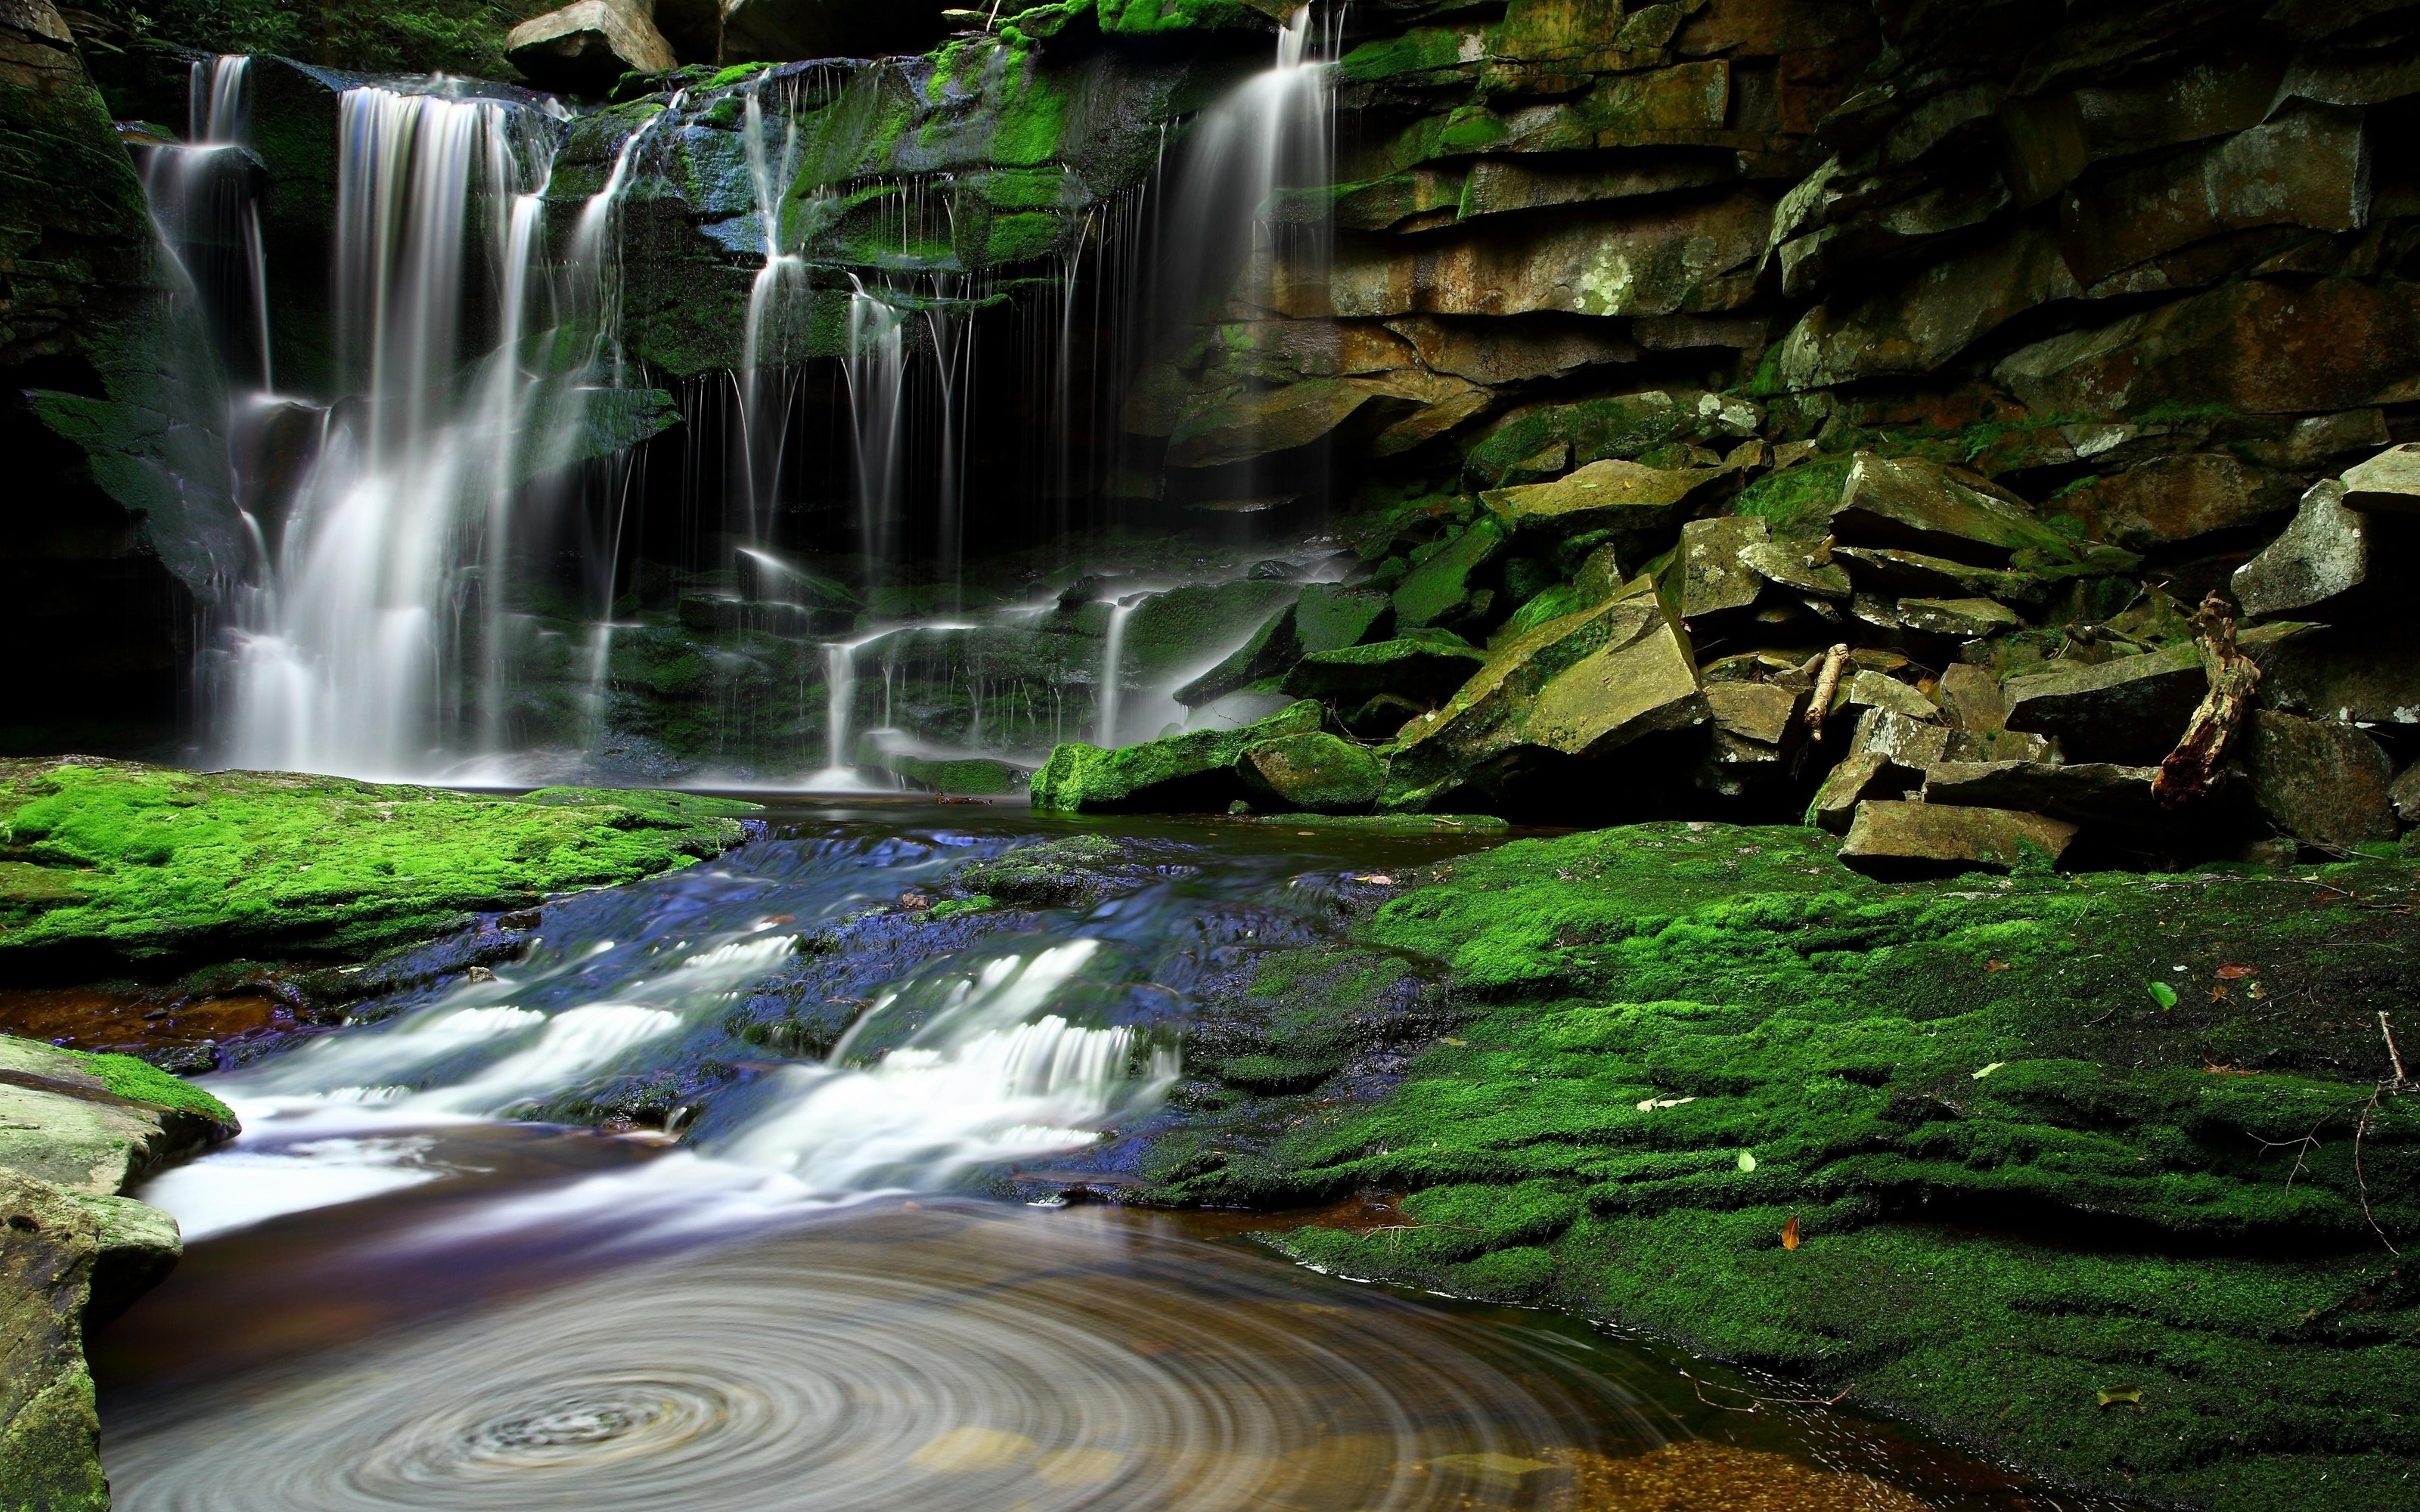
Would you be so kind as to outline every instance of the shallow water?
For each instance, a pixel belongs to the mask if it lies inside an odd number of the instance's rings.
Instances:
[[[1118,826],[1160,846],[1149,887],[1098,906],[897,930],[864,910],[1049,825],[1017,814],[806,806],[778,813],[775,832],[708,867],[549,907],[540,946],[492,982],[460,982],[372,1008],[384,1016],[213,1082],[246,1113],[245,1139],[148,1189],[194,1236],[183,1266],[95,1342],[109,1470],[122,1508],[1258,1508],[1337,1512],[1404,1508],[2080,1508],[1862,1414],[1549,1314],[1404,1295],[1287,1265],[1239,1235],[1267,1220],[1028,1207],[946,1195],[971,1169],[1101,1159],[1150,1123],[1192,1007],[1261,950],[1327,929],[1336,887],[1476,844],[1215,824]],[[706,1087],[682,1146],[513,1119],[551,1098],[655,1073]],[[771,994],[869,1019],[824,1062],[783,1058],[732,1033]],[[846,951],[772,948],[799,937],[855,940]]]

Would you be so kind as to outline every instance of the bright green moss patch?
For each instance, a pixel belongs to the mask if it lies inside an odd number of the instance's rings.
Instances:
[[[2408,1506],[2420,1468],[2420,1294],[2395,1253],[2420,1241],[2420,1092],[2397,1094],[2378,1013],[2420,1040],[2411,984],[2420,980],[2419,877],[2394,861],[2271,872],[1872,882],[1838,865],[1831,839],[1810,830],[1672,824],[1518,841],[1431,869],[1365,918],[1356,948],[1273,958],[1245,990],[1259,1041],[1191,1051],[1190,1124],[1145,1161],[1160,1200],[1282,1207],[1358,1193],[1392,1196],[1394,1218],[1362,1231],[1307,1227],[1282,1237],[1286,1250],[1328,1269],[1496,1298],[1551,1300],[1886,1406],[2064,1480],[2223,1509]],[[1446,972],[1419,1044],[1335,973],[1379,978],[1424,956]],[[2140,1388],[2141,1402],[2100,1403],[2113,1388]]]
[[[716,854],[742,838],[737,815],[755,806],[682,794],[548,789],[516,799],[296,774],[194,772],[86,759],[0,761],[0,960],[52,955],[128,960],[308,950],[364,952],[455,928],[471,910],[517,907],[553,892],[633,880]]]
[[[234,1113],[211,1094],[136,1057],[119,1054],[81,1052],[60,1047],[48,1047],[56,1055],[72,1056],[86,1070],[100,1078],[110,1092],[126,1099],[185,1110],[231,1126],[237,1122]]]

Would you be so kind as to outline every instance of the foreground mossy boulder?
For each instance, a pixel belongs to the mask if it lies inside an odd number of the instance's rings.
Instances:
[[[1202,730],[1112,749],[1078,743],[1060,744],[1032,782],[1031,802],[1036,810],[1060,812],[1196,811],[1222,809],[1243,793],[1235,764],[1251,747],[1288,736],[1318,733],[1326,717],[1317,702],[1302,700],[1260,721],[1235,728]]]
[[[457,928],[473,911],[523,907],[553,892],[625,882],[691,863],[739,842],[750,804],[682,794],[547,789],[514,798],[289,773],[201,773],[86,758],[0,761],[0,964],[48,958],[64,965],[297,951],[360,953]]]
[[[1887,1407],[2060,1480],[2232,1512],[2292,1506],[2406,1507],[2420,1478],[2420,1291],[2399,1254],[2420,1239],[2420,1088],[2402,1087],[2379,1019],[2420,1041],[2420,875],[2386,860],[2289,872],[1978,877],[1894,885],[1853,873],[1817,831],[1670,824],[1527,841],[1393,879],[1347,947],[1273,955],[1240,994],[1254,1028],[1193,1056],[1185,1125],[1155,1145],[1144,1166],[1160,1202],[1295,1207],[1357,1191],[1392,1195],[1397,1214],[1373,1232],[1311,1226],[1276,1237],[1286,1251],[1344,1273],[1571,1306]]]

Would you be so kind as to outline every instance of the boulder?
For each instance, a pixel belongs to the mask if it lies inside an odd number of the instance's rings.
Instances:
[[[1699,410],[1700,390],[1652,390],[1563,404],[1543,404],[1513,409],[1466,454],[1464,471],[1475,487],[1497,487],[1519,481],[1512,471],[1545,453],[1559,456],[1554,471],[1575,460],[1583,464],[1608,457],[1635,457],[1656,447],[1700,437],[1709,418]],[[1747,418],[1747,433],[1756,428],[1752,412]],[[1714,423],[1723,424],[1718,409]]]
[[[1834,561],[1817,561],[1817,554],[1807,548],[1809,543],[1769,540],[1750,543],[1740,553],[1740,561],[1753,571],[1777,585],[1807,594],[1828,598],[1847,597],[1854,588],[1847,571]]]
[[[1653,594],[1642,591],[1548,622],[1503,644],[1444,706],[1407,724],[1396,741],[1419,783],[1525,748],[1577,757],[1600,756],[1642,736],[1700,721],[1707,714],[1687,639]]]
[[[660,73],[679,66],[673,48],[654,24],[651,6],[644,0],[579,0],[514,26],[506,40],[507,56],[525,77],[544,88],[596,95],[607,93],[625,72]]]
[[[1691,622],[1701,616],[1753,607],[1766,579],[1745,560],[1749,549],[1769,544],[1769,524],[1760,517],[1729,516],[1690,521],[1683,526],[1676,563],[1680,575],[1678,600],[1683,620]]]
[[[1386,633],[1392,606],[1389,595],[1378,590],[1332,584],[1311,584],[1301,588],[1294,609],[1293,633],[1304,653],[1316,653],[1356,645]]]
[[[1852,739],[1850,755],[1874,755],[1917,778],[1944,757],[1949,733],[1947,726],[1886,708],[1869,707],[1860,714]]]
[[[120,1057],[95,1058],[29,1041],[0,1036],[0,1166],[72,1193],[114,1197],[159,1165],[205,1149],[236,1132],[225,1110],[168,1077]],[[130,1077],[114,1089],[103,1070],[122,1064]],[[150,1099],[178,1097],[180,1093],[194,1098],[191,1107]]]
[[[1979,868],[2009,871],[2032,856],[2055,865],[2078,833],[2076,825],[2038,814],[1994,808],[1941,806],[1917,802],[1869,800],[1860,804],[1838,855],[1843,863],[1870,874],[1889,876],[1963,872]]]
[[[2196,649],[2188,644],[2092,663],[2056,663],[2042,671],[2007,678],[2003,687],[2007,729],[2050,735],[2071,760],[2135,764],[2154,764],[2172,750],[2209,685]],[[2239,639],[2242,648],[2265,662],[2270,652],[2304,626],[2288,624],[2256,626]]]
[[[2321,606],[2361,586],[2368,577],[2371,524],[2365,515],[2346,506],[2347,485],[2332,478],[2315,486],[2304,495],[2293,520],[2275,541],[2233,574],[2231,587],[2245,616],[2261,618]]]
[[[2014,553],[2028,552],[2049,561],[2073,561],[2077,552],[2067,537],[2034,517],[2026,503],[1980,478],[1916,458],[1886,459],[1867,452],[1855,455],[1831,525],[1837,539],[1847,544],[1899,548],[1983,565],[2009,566]]]
[[[2392,791],[2393,767],[2382,750],[2367,734],[2350,726],[2257,709],[2241,748],[2254,799],[2263,816],[2280,830],[2305,841],[2339,849],[2367,841],[2393,841],[2398,832]]]
[[[1807,695],[1804,690],[1793,690],[1770,682],[1730,682],[1707,685],[1703,692],[1709,714],[1718,732],[1777,748],[1792,732]]]
[[[1282,690],[1298,697],[1326,699],[1365,698],[1384,692],[1418,698],[1441,698],[1466,680],[1486,659],[1481,653],[1448,631],[1412,629],[1388,640],[1312,653],[1302,657],[1284,677]]]
[[[1953,255],[1840,312],[1820,304],[1799,321],[1771,357],[1763,379],[1785,391],[1823,388],[1883,375],[1930,373],[1993,330],[2038,305],[2080,293],[2049,230],[2027,224],[1998,242]]]
[[[2407,443],[2391,448],[2342,473],[2343,502],[2350,508],[2367,513],[2400,515],[2420,514],[2420,443]]]
[[[1030,798],[1034,810],[1050,812],[1219,811],[1243,794],[1233,767],[1247,748],[1285,736],[1319,731],[1324,716],[1319,704],[1304,700],[1258,722],[1235,728],[1197,731],[1110,750],[1081,743],[1060,744],[1032,780]]]
[[[948,28],[938,8],[867,3],[863,0],[723,0],[721,14],[721,61],[725,63],[879,56],[924,52],[941,39]]]
[[[1944,599],[1903,597],[1897,602],[1899,621],[1904,628],[1964,640],[1979,639],[2004,630],[2021,628],[2024,623],[2018,614],[1988,597]]]
[[[1200,707],[1280,673],[1301,656],[1295,627],[1295,609],[1291,605],[1267,620],[1244,644],[1208,671],[1174,690],[1172,698],[1187,707]]]
[[[1878,750],[1851,753],[1830,770],[1808,807],[1805,821],[1836,835],[1847,833],[1860,806],[1867,800],[1908,792],[1920,778],[1920,773],[1898,765]]]
[[[2293,491],[2288,480],[2224,454],[2192,453],[2157,458],[2093,481],[2059,498],[2053,507],[2075,517],[2096,539],[2140,550],[2255,523],[2293,507]]]
[[[2121,829],[2157,826],[2169,817],[2150,791],[2159,768],[2099,763],[2071,764],[2017,760],[1977,762],[1945,760],[1932,765],[1925,774],[1922,800],[1927,804],[2024,810],[2080,825]]]
[[[1274,802],[1289,811],[1340,812],[1365,810],[1375,801],[1385,782],[1386,765],[1368,748],[1320,731],[1280,737],[1247,748],[1237,760],[1236,770],[1249,795],[1264,804]]]
[[[2338,721],[2410,725],[2420,724],[2420,625],[2399,618],[2350,626],[2317,626],[2267,651],[2261,657],[2265,673],[2258,692],[2261,705],[2310,717]]]
[[[2047,595],[2043,582],[2027,574],[1985,567],[1925,553],[1884,548],[1836,546],[1831,553],[1844,578],[1888,594],[1955,597],[1984,596],[2018,603],[2039,603]]]
[[[1493,518],[1481,517],[1414,566],[1392,594],[1392,606],[1398,626],[1413,628],[1434,625],[1458,617],[1473,596],[1469,579],[1503,549],[1509,532]]]
[[[2389,795],[2398,820],[2406,825],[2420,825],[2420,763],[2408,768],[2390,784]]]
[[[1714,469],[1662,470],[1616,457],[1593,462],[1557,481],[1492,490],[1481,494],[1482,503],[1510,529],[1543,529],[1569,534],[1596,530],[1639,531],[1668,526],[1678,517],[1690,499],[1723,475]]]
[[[0,1169],[0,1217],[8,1237],[0,1245],[0,1505],[64,1512],[106,1512],[111,1501],[98,1454],[100,1433],[93,1385],[80,1338],[101,1246],[98,1218],[68,1194],[39,1180]]]
[[[1888,710],[1920,721],[1936,721],[1941,717],[1938,706],[1915,687],[1880,671],[1864,670],[1854,671],[1839,687],[1831,707],[1836,710],[1842,707]]]

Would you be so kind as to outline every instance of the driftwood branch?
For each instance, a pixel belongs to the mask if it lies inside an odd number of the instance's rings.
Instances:
[[[2175,749],[2163,762],[2151,790],[2164,806],[2175,807],[2208,795],[2219,779],[2221,764],[2249,715],[2261,672],[2258,665],[2237,646],[2235,620],[2226,600],[2213,592],[2195,612],[2196,644],[2209,687]]]
[[[1850,647],[1844,642],[1833,646],[1824,654],[1815,683],[1807,717],[1810,736],[1815,740],[1821,740],[1829,708],[1850,654]]]

